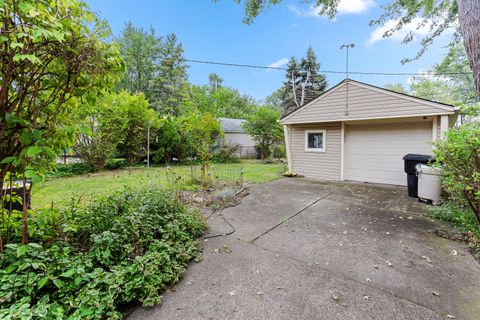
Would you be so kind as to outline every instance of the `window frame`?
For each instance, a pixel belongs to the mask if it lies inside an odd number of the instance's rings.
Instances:
[[[325,129],[321,129],[317,130],[305,130],[305,152],[325,153],[326,151],[326,146],[327,136],[326,134],[327,130]],[[310,134],[314,134],[316,133],[322,133],[323,135],[323,147],[321,148],[309,148],[308,145],[308,135]]]

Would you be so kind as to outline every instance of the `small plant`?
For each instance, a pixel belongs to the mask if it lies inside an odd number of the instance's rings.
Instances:
[[[215,200],[224,203],[229,203],[234,201],[235,200],[236,190],[235,190],[231,188],[227,187],[215,192],[214,197]]]
[[[476,235],[476,237],[480,239],[480,229],[477,224],[475,217],[471,210],[467,207],[462,206],[453,204],[449,202],[447,202],[440,206],[431,206],[429,210],[429,215],[440,220],[445,221],[452,223],[455,228],[462,232],[466,233],[470,232]]]

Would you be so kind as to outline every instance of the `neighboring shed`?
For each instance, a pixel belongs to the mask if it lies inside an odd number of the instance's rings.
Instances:
[[[280,121],[284,126],[289,170],[306,177],[331,180],[347,180],[397,185],[406,185],[406,175],[403,169],[403,156],[409,153],[432,154],[432,141],[440,139],[445,131],[455,123],[458,108],[449,105],[423,99],[352,80],[346,79],[324,93],[309,103],[294,111],[283,116]]]
[[[219,118],[220,125],[225,134],[225,142],[232,144],[237,144],[241,147],[237,155],[237,156],[243,158],[250,158],[255,157],[256,153],[255,148],[255,143],[251,135],[247,134],[241,125],[247,121],[243,119]]]

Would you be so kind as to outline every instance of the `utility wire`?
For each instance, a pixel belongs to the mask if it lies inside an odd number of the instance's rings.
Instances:
[[[465,75],[470,75],[472,72],[450,72],[438,73],[429,71],[425,72],[414,73],[404,72],[387,72],[353,71],[349,71],[349,74],[366,75],[394,76],[432,76]],[[237,63],[231,63],[215,61],[208,60],[190,59],[181,59],[181,61],[193,63],[234,67],[257,69],[270,70],[279,70],[284,71],[289,70],[285,67],[278,67],[258,65],[245,64]],[[334,70],[319,70],[318,73],[337,74],[345,74],[344,70],[340,71]],[[142,55],[143,58],[159,59],[163,58],[158,56],[152,55],[153,56]],[[137,52],[131,55],[134,56],[139,54]]]
[[[376,72],[354,71],[349,71],[349,74],[366,75],[374,75],[397,76],[426,76],[457,75],[467,75],[472,73],[466,72],[453,72],[447,73],[425,72],[418,73],[398,72]],[[231,63],[212,61],[201,60],[191,59],[183,59],[183,61],[193,63],[205,64],[225,66],[233,67],[237,67],[258,69],[277,70],[281,70],[285,71],[288,68],[282,67],[277,67],[257,65],[242,64],[236,63]],[[345,74],[345,71],[325,70],[319,70],[318,72],[322,73],[339,74]]]

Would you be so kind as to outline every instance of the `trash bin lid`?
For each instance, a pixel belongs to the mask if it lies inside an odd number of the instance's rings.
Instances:
[[[417,164],[415,167],[417,172],[423,174],[438,175],[442,175],[442,171],[440,167],[433,167],[421,164]]]
[[[434,158],[430,155],[414,154],[408,154],[403,157],[403,160],[421,161],[428,161]]]

